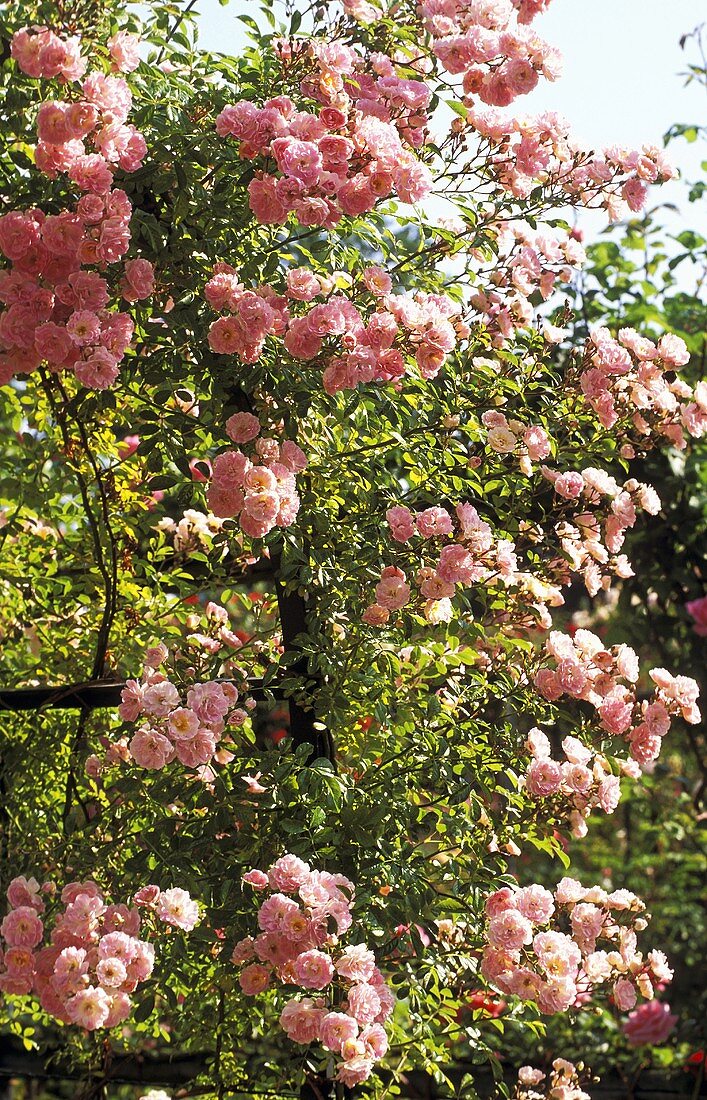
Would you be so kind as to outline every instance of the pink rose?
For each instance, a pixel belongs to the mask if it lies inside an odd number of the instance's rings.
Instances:
[[[694,622],[693,628],[696,634],[703,636],[707,636],[707,596],[689,602],[685,604],[685,608],[688,614],[693,618]]]
[[[404,573],[400,569],[391,566],[385,568],[381,575],[381,580],[375,589],[376,599],[379,605],[389,610],[398,610],[406,605],[410,597],[410,586],[406,582]]]
[[[249,996],[259,993],[268,988],[270,981],[270,971],[265,967],[257,963],[254,963],[245,967],[239,976],[239,983],[244,993]]]
[[[488,940],[491,946],[508,951],[514,951],[532,942],[532,926],[529,920],[515,908],[506,910],[490,920],[488,932]]]
[[[143,258],[138,258],[125,261],[124,275],[121,284],[121,292],[124,299],[131,302],[149,298],[154,290],[155,283],[154,268],[151,262]]]
[[[87,988],[78,992],[66,1002],[66,1008],[70,1021],[88,1030],[93,1030],[105,1026],[110,1011],[111,1003],[110,998],[102,988],[94,986],[88,986]]]
[[[631,1046],[639,1046],[644,1044],[657,1045],[663,1043],[674,1029],[678,1017],[670,1012],[670,1008],[668,1004],[654,1000],[643,1004],[630,1014],[623,1026],[623,1031]]]
[[[133,759],[138,766],[151,770],[158,770],[162,768],[174,758],[174,748],[168,738],[154,730],[147,728],[142,728],[132,737],[129,743],[129,750]]]
[[[443,507],[431,507],[418,514],[415,520],[418,532],[422,537],[426,539],[448,534],[452,534],[453,530],[452,520],[449,514]]]
[[[226,432],[233,441],[237,443],[243,443],[248,442],[254,439],[260,434],[261,426],[257,417],[247,412],[240,412],[231,416],[226,422]]]
[[[334,967],[330,958],[326,953],[318,950],[309,950],[298,955],[292,966],[292,973],[297,984],[307,989],[321,990],[330,984],[334,973]]]
[[[43,935],[43,924],[34,907],[22,905],[7,914],[0,925],[0,934],[10,947],[35,948],[40,942]]]
[[[386,514],[386,518],[390,531],[391,537],[398,542],[405,542],[409,540],[415,532],[414,516],[409,509],[403,506],[395,506],[387,510]]]
[[[364,983],[357,983],[349,990],[347,1002],[348,1006],[348,1014],[355,1018],[359,1024],[368,1024],[373,1022],[381,1011],[381,1002],[379,994],[372,984]]]
[[[305,997],[300,1000],[294,999],[290,1000],[282,1011],[279,1020],[281,1026],[289,1038],[295,1042],[306,1045],[318,1038],[323,1018],[326,1014],[326,1010],[321,1006],[321,1002]]]
[[[343,1043],[356,1038],[359,1030],[357,1022],[348,1014],[333,1011],[323,1016],[321,1023],[320,1040],[325,1048],[340,1054]]]
[[[567,499],[575,499],[579,497],[584,487],[584,479],[580,473],[573,471],[561,474],[555,479],[554,487],[557,494]]]
[[[198,903],[192,899],[187,891],[175,887],[161,892],[157,906],[156,913],[157,917],[164,922],[187,931],[192,930],[199,921],[199,910]]]
[[[536,758],[530,763],[526,775],[526,788],[531,795],[542,798],[547,797],[559,790],[562,779],[562,773],[560,765],[554,760],[547,758]]]
[[[335,964],[335,968],[338,974],[350,981],[357,982],[369,982],[375,969],[375,956],[363,943],[346,948]]]
[[[132,72],[138,67],[140,60],[138,49],[139,45],[139,38],[135,35],[125,31],[119,31],[110,38],[107,43],[115,70],[123,72]]]
[[[658,350],[660,357],[668,367],[678,367],[686,365],[689,361],[690,355],[686,345],[683,339],[672,334],[665,334],[658,343]]]

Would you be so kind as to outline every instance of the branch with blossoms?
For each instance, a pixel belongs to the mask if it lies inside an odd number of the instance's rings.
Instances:
[[[0,924],[0,937],[6,946],[0,952],[0,990],[12,999],[35,995],[45,1013],[60,1023],[77,1025],[87,1031],[116,1027],[128,1019],[133,1006],[131,995],[152,976],[156,952],[152,940],[164,935],[166,926],[190,932],[199,921],[199,906],[184,889],[172,887],[162,891],[158,886],[143,887],[133,896],[132,905],[108,903],[102,890],[91,880],[66,884],[57,900],[57,887],[51,880],[40,885],[35,878],[18,877],[11,882],[6,893],[10,908]],[[43,914],[49,904],[52,924]]]
[[[355,885],[343,875],[316,870],[294,855],[286,854],[273,863],[266,873],[256,868],[243,875],[243,881],[265,897],[258,910],[259,935],[246,937],[235,945],[231,960],[242,967],[238,981],[246,996],[254,996],[269,988],[274,980],[286,989],[306,990],[311,996],[292,995],[281,1011],[278,1021],[290,1040],[303,1046],[319,1042],[325,1051],[337,1055],[336,1080],[352,1088],[369,1078],[376,1062],[384,1056],[389,1045],[383,1025],[392,1012],[396,1001],[375,961],[375,954],[362,943],[342,947],[341,938],[352,931],[353,921],[351,910],[355,895]]]
[[[486,899],[487,941],[480,968],[486,980],[504,993],[536,1004],[542,1013],[552,1014],[585,1004],[601,986],[610,984],[614,1002],[621,1011],[633,1008],[639,995],[651,1001],[657,985],[670,981],[673,975],[663,952],[652,950],[645,957],[637,948],[637,934],[648,926],[643,901],[627,890],[606,891],[599,887],[586,888],[572,878],[563,878],[553,893],[538,884],[518,889],[503,887]]]

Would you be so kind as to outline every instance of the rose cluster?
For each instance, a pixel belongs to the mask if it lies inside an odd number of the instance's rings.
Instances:
[[[102,272],[123,258],[130,245],[131,203],[123,190],[112,189],[114,165],[135,171],[144,152],[144,140],[124,121],[130,108],[130,92],[122,79],[96,72],[85,78],[83,99],[70,102],[43,102],[39,110],[39,142],[35,157],[36,166],[52,176],[64,170],[83,194],[79,200],[57,214],[46,214],[40,209],[10,211],[0,217],[0,251],[12,265],[0,272],[0,301],[5,307],[0,314],[0,384],[7,384],[15,373],[29,373],[44,362],[51,371],[71,370],[81,384],[94,389],[106,389],[116,380],[120,363],[132,338],[133,322],[128,314],[108,307],[119,298],[132,302],[149,297],[155,287],[152,263],[139,257],[124,261],[120,282],[110,286]],[[64,42],[42,27],[33,33],[20,31],[13,37],[13,54],[22,68],[33,75],[63,75],[80,70],[73,41]],[[93,133],[95,147],[102,151],[85,154],[83,139]]]
[[[518,1072],[518,1081],[513,1094],[513,1100],[591,1100],[590,1096],[581,1088],[578,1069],[573,1063],[561,1058],[553,1059],[551,1074],[529,1066],[521,1066]]]
[[[647,448],[662,439],[681,449],[685,447],[685,432],[697,439],[707,432],[707,383],[699,381],[694,391],[678,377],[666,378],[667,372],[673,374],[688,363],[690,356],[684,340],[672,334],[665,334],[657,344],[630,328],[620,329],[615,340],[607,328],[599,328],[593,332],[586,350],[579,382],[584,398],[594,410],[602,426],[608,430],[619,424],[627,440],[633,440],[639,448]],[[624,457],[633,457],[633,449],[630,445]]]
[[[554,82],[561,73],[561,55],[525,23],[516,20],[516,12],[512,0],[466,0],[462,3],[433,0],[422,0],[420,11],[426,29],[433,38],[433,52],[446,71],[455,76],[462,76],[463,91],[470,103],[476,98],[489,105],[503,107],[534,90],[541,76]],[[525,6],[523,15],[529,23],[529,6]]]
[[[131,173],[140,167],[146,151],[145,139],[127,120],[132,104],[131,91],[123,78],[97,72],[89,73],[81,87],[82,96],[68,100],[42,102],[38,115],[38,143],[35,153],[35,165],[52,178],[64,171],[81,191],[101,195],[110,191],[115,167]],[[20,68],[32,76],[60,76],[72,83],[80,79],[86,69],[86,61],[76,51],[80,48],[77,38],[64,42],[46,27],[20,31],[13,36],[11,51]],[[134,67],[135,44],[132,37],[124,33],[113,37],[109,43],[112,57],[121,59],[123,68]],[[47,57],[58,57],[63,54],[72,60],[52,63],[47,65]],[[90,140],[92,152],[87,152],[85,142]]]
[[[490,155],[485,156],[483,171],[497,184],[517,198],[526,198],[539,183],[545,186],[550,197],[557,202],[570,201],[574,206],[605,209],[611,221],[616,221],[642,209],[646,201],[649,184],[667,182],[677,174],[662,149],[645,145],[641,151],[610,147],[597,154],[583,152],[570,133],[567,120],[551,111],[537,116],[511,116],[492,107],[469,106],[466,124],[490,146]]]
[[[537,884],[521,888],[504,887],[490,895],[486,902],[487,929],[481,971],[486,980],[501,991],[535,1003],[544,1014],[558,1013],[587,1000],[597,987],[610,984],[613,999],[619,1009],[626,1012],[636,1004],[638,994],[651,1001],[655,987],[671,980],[673,974],[662,951],[650,951],[646,957],[637,949],[637,933],[646,927],[643,901],[624,889],[608,893],[599,887],[586,888],[572,878],[562,878],[554,893]]]
[[[360,290],[363,298],[359,306],[345,293],[331,293],[335,282],[302,267],[288,270],[284,295],[278,295],[270,286],[247,291],[238,281],[236,272],[228,265],[220,264],[213,278],[205,286],[205,296],[215,310],[227,312],[209,327],[209,347],[218,354],[236,354],[244,363],[256,362],[262,354],[267,336],[281,338],[285,351],[298,361],[324,360],[323,385],[329,395],[370,382],[395,383],[405,375],[413,360],[423,379],[435,377],[459,339],[468,335],[468,329],[458,320],[459,306],[446,296],[426,293],[392,293],[391,277],[378,267],[364,268]],[[293,304],[307,303],[306,313],[292,316]],[[309,306],[316,298],[326,296],[325,301]]]
[[[613,773],[607,757],[585,745],[577,738],[568,735],[562,742],[564,760],[560,763],[552,758],[549,738],[540,730],[534,727],[528,734],[526,746],[533,757],[524,777],[524,787],[532,798],[543,800],[555,796],[555,802],[570,806],[569,820],[574,837],[585,836],[587,831],[586,819],[596,806],[608,814],[613,813],[620,799],[620,778]],[[621,771],[636,778],[641,771],[633,761],[621,761]]]
[[[555,532],[569,571],[580,574],[590,596],[610,588],[612,575],[624,578],[634,575],[627,556],[621,553],[626,531],[635,525],[639,509],[650,515],[657,515],[662,503],[653,487],[632,478],[620,485],[612,476],[599,469],[588,467],[580,471],[559,472],[543,464],[540,469],[543,476],[553,484],[556,495],[564,500],[577,503],[581,509],[555,525]]]
[[[240,449],[231,449],[219,453],[213,461],[206,501],[212,514],[220,518],[238,517],[242,532],[252,538],[262,538],[275,527],[288,527],[294,522],[299,510],[300,500],[296,487],[296,475],[307,467],[306,456],[299,446],[289,439],[279,443],[276,439],[260,436],[261,426],[257,417],[247,412],[239,412],[230,417],[226,424],[226,432],[233,441],[242,445],[249,445],[250,457]]]
[[[212,551],[214,538],[222,528],[222,522],[218,517],[191,509],[186,509],[180,519],[176,522],[171,516],[165,516],[158,521],[157,528],[172,540],[174,548],[176,554],[188,558],[192,552]],[[227,554],[228,548],[224,546],[223,555]]]
[[[121,295],[131,300],[151,294],[153,278],[150,262],[139,258],[125,261],[122,285],[114,291],[98,270],[121,259],[130,244],[131,204],[122,190],[114,190],[104,196],[85,195],[72,210],[45,216],[41,210],[13,211],[0,217],[0,250],[13,266],[0,272],[0,300],[6,308],[0,313],[0,384],[7,384],[15,373],[30,373],[44,362],[52,372],[71,370],[81,384],[94,389],[105,389],[113,384],[133,333],[133,323],[129,314],[108,308],[111,299]]]
[[[158,934],[160,923],[190,931],[199,919],[199,907],[181,887],[162,890],[156,886],[143,887],[133,896],[134,905],[108,904],[94,881],[68,883],[59,895],[62,907],[54,916],[48,942],[42,946],[46,936],[45,898],[52,898],[57,890],[51,881],[40,886],[36,879],[20,876],[12,880],[6,892],[10,908],[0,925],[0,937],[6,946],[0,952],[0,989],[6,994],[20,996],[35,994],[45,1012],[59,1020],[90,1030],[114,1027],[127,1019],[132,1007],[131,995],[152,973],[155,956],[153,944],[139,937],[143,920],[140,909],[152,914],[151,931]]]
[[[242,646],[241,640],[230,628],[228,612],[219,605],[210,602],[206,607],[207,633],[196,630],[201,618],[196,614],[186,624],[194,630],[186,639],[185,652],[177,651],[172,655],[163,642],[148,649],[141,680],[127,680],[122,692],[119,715],[126,723],[141,723],[129,741],[121,740],[110,744],[104,759],[90,756],[87,765],[90,774],[97,776],[108,766],[131,760],[141,767],[153,770],[160,770],[176,759],[187,768],[194,769],[205,779],[211,778],[211,763],[226,763],[233,757],[223,743],[229,739],[230,732],[242,726],[257,703],[247,695],[247,682],[244,674],[233,667],[228,655]],[[208,674],[208,665],[215,657],[222,671],[232,678],[200,680],[199,673]],[[181,690],[166,673],[165,665],[171,659],[174,665],[174,677],[182,683]],[[238,679],[240,688],[232,680]]]
[[[551,630],[543,651],[554,663],[554,668],[544,664],[535,675],[534,682],[539,693],[551,703],[566,695],[590,703],[595,710],[601,729],[611,736],[622,737],[628,742],[631,758],[643,767],[658,759],[662,738],[669,732],[672,717],[681,717],[691,725],[700,722],[700,712],[697,706],[699,687],[693,679],[683,676],[674,677],[664,669],[652,669],[649,674],[658,688],[651,702],[637,700],[636,686],[639,676],[638,657],[632,648],[623,644],[606,649],[600,639],[588,630],[578,628],[572,636]],[[561,782],[560,766],[548,759],[536,764],[536,786],[543,770],[545,795],[559,789]]]
[[[451,131],[459,135],[468,129],[483,140],[482,174],[518,198],[527,198],[538,183],[545,185],[552,197],[579,205],[604,207],[613,221],[644,207],[648,184],[672,179],[676,173],[659,147],[645,147],[639,151],[610,146],[597,154],[583,151],[571,134],[566,120],[552,111],[534,117],[500,110],[534,89],[541,77],[553,81],[561,74],[561,54],[527,25],[548,6],[549,0],[437,0],[422,0],[418,9],[432,41],[433,52],[443,69],[461,81],[459,91],[467,111],[466,118],[455,118]],[[366,0],[344,0],[345,13],[364,22],[375,22],[384,12]]]
[[[482,314],[495,346],[502,347],[515,336],[517,329],[532,324],[535,310],[530,298],[537,290],[545,302],[559,283],[566,284],[571,281],[574,271],[584,263],[586,256],[577,231],[568,231],[558,227],[533,228],[527,223],[514,223],[501,223],[493,226],[494,249],[497,253],[489,269],[479,268],[479,280],[487,282],[484,289],[476,288],[470,296],[470,303],[474,310]],[[564,333],[546,322],[544,333],[548,343],[559,342]]]
[[[423,142],[430,91],[424,82],[399,77],[391,60],[381,53],[370,57],[370,65],[351,48],[341,43],[312,46],[317,72],[301,83],[302,92],[322,105],[316,113],[299,109],[290,97],[282,94],[259,107],[246,99],[224,109],[215,121],[219,136],[236,138],[241,157],[253,160],[268,158],[276,164],[278,176],[259,170],[248,186],[250,206],[257,220],[265,224],[284,224],[292,213],[300,224],[332,228],[344,215],[357,216],[372,210],[378,201],[396,193],[403,202],[418,202],[430,192],[431,174],[411,149]],[[286,50],[281,58],[285,67],[288,59]]]
[[[277,860],[266,872],[255,869],[244,875],[244,881],[260,893],[267,894],[258,911],[259,934],[237,942],[231,960],[243,967],[238,979],[245,994],[254,995],[269,987],[274,980],[286,987],[294,987],[312,995],[290,997],[280,1014],[280,1023],[290,1040],[305,1045],[316,1042],[340,1058],[336,1067],[336,1079],[351,1088],[369,1078],[375,1062],[386,1054],[388,1043],[384,1025],[396,1002],[376,964],[374,953],[361,943],[342,947],[339,939],[353,927],[351,908],[355,893],[354,886],[345,876],[316,870],[290,853]]]
[[[391,537],[402,544],[416,535],[428,540],[453,536],[455,540],[441,549],[436,567],[423,566],[418,572],[415,579],[424,603],[423,613],[430,622],[449,621],[452,616],[451,600],[458,586],[467,587],[478,582],[512,584],[516,580],[517,564],[514,545],[510,540],[496,538],[490,525],[481,519],[475,507],[464,502],[456,506],[454,519],[447,509],[434,505],[416,514],[405,506],[397,505],[387,510],[386,517]],[[390,565],[384,569],[375,591],[376,601],[363,611],[363,621],[370,625],[383,626],[388,620],[391,612],[405,607],[411,599],[411,587],[401,569]]]

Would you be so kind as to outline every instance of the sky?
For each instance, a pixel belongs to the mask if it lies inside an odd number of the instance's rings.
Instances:
[[[681,51],[679,38],[707,19],[705,0],[554,0],[548,11],[533,23],[539,34],[562,51],[565,71],[556,83],[541,82],[534,92],[521,102],[528,111],[556,110],[568,118],[576,135],[592,148],[615,144],[637,147],[644,143],[660,144],[664,133],[674,122],[707,123],[707,93],[697,83],[687,88],[681,74],[689,60],[697,60],[697,49]],[[215,0],[199,0],[201,45],[214,51],[236,53],[244,39],[236,15],[253,9],[247,0],[233,0],[224,8]],[[707,158],[705,142],[690,145],[682,140],[672,143],[669,156],[686,178],[693,180],[704,174],[699,162]],[[707,234],[707,211],[690,210],[689,225]],[[662,188],[660,198],[680,203],[683,194],[678,185]]]

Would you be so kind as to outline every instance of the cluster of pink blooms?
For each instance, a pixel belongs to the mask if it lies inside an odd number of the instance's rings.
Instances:
[[[194,666],[185,669],[186,685],[181,691],[162,669],[170,656],[167,646],[160,643],[147,651],[143,674],[140,680],[127,680],[118,713],[125,722],[141,724],[128,742],[123,740],[110,745],[103,761],[95,757],[88,758],[89,774],[98,775],[104,767],[132,759],[139,767],[154,770],[162,769],[175,759],[188,768],[197,770],[203,778],[208,778],[211,763],[227,763],[233,756],[219,743],[232,730],[241,727],[256,704],[252,698],[242,696],[247,684],[241,673],[241,692],[231,680],[197,680]],[[212,656],[238,649],[243,644],[230,628],[228,612],[220,605],[209,603],[206,609],[209,633],[191,633],[186,640],[190,648]],[[186,624],[197,626],[200,617],[194,615],[194,622]]]
[[[613,774],[608,760],[603,754],[588,747],[575,737],[567,735],[562,742],[564,760],[560,763],[552,758],[549,739],[540,729],[534,728],[527,734],[526,747],[533,757],[524,777],[525,790],[535,799],[544,799],[556,795],[570,808],[569,818],[573,836],[578,837],[586,835],[587,830],[586,819],[593,808],[598,807],[606,814],[613,813],[620,799],[620,778]],[[624,773],[636,777],[639,772],[637,765],[625,760],[621,765]]]
[[[35,165],[52,178],[64,171],[82,192],[101,195],[111,190],[114,169],[118,167],[128,172],[136,171],[141,166],[146,150],[144,138],[127,120],[132,103],[131,91],[123,78],[92,71],[81,84],[82,97],[63,101],[45,101],[40,105],[38,117],[38,144],[35,151]],[[86,70],[86,60],[80,56],[78,39],[73,38],[65,42],[46,28],[16,31],[11,44],[12,56],[23,71],[34,77],[59,77],[71,83],[80,80]],[[122,31],[110,40],[109,47],[114,67],[128,71],[136,66],[136,39]],[[92,152],[87,152],[85,142],[90,139]]]
[[[644,768],[656,760],[660,752],[662,738],[669,732],[672,717],[680,717],[690,724],[700,723],[700,713],[697,703],[699,688],[695,680],[685,676],[674,677],[664,669],[651,669],[649,674],[657,688],[651,701],[637,701],[636,686],[639,676],[639,662],[634,649],[623,644],[606,649],[600,639],[587,629],[577,629],[573,636],[552,630],[544,645],[545,656],[553,661],[554,667],[545,664],[535,675],[534,682],[539,693],[551,703],[565,696],[586,701],[594,708],[601,728],[607,735],[624,738],[628,742],[631,758]],[[535,785],[541,784],[541,768],[546,770],[545,795],[559,789],[561,781],[560,766],[551,760],[539,761]]]
[[[404,202],[415,203],[426,197],[432,185],[429,171],[412,150],[424,142],[430,91],[425,82],[400,77],[391,59],[378,52],[365,59],[341,42],[310,45],[317,72],[301,81],[302,94],[320,105],[316,113],[299,109],[290,97],[282,94],[258,107],[246,99],[224,109],[215,121],[219,135],[237,139],[241,157],[253,160],[268,158],[276,163],[277,176],[260,170],[248,186],[251,209],[259,223],[284,225],[291,213],[301,225],[334,227],[344,215],[357,216],[371,211],[377,202],[395,193]],[[279,51],[285,72],[297,45],[285,42]]]
[[[488,143],[492,151],[485,163],[495,182],[517,198],[527,198],[538,184],[544,185],[560,200],[570,201],[574,205],[605,209],[611,221],[619,220],[632,212],[638,212],[645,206],[649,184],[667,182],[677,174],[661,148],[645,145],[641,151],[611,146],[598,155],[583,152],[571,135],[567,121],[553,111],[537,116],[511,116],[495,108],[470,106],[467,115],[468,124]]]
[[[562,1058],[555,1058],[552,1064],[552,1070],[549,1074],[530,1066],[519,1067],[518,1081],[513,1094],[513,1100],[591,1100],[590,1096],[581,1087],[577,1067],[572,1063]]]
[[[653,950],[645,958],[637,948],[637,933],[646,927],[643,902],[635,895],[622,889],[608,893],[600,887],[584,888],[576,879],[562,878],[554,893],[537,884],[521,888],[504,887],[490,895],[486,902],[487,929],[481,971],[486,981],[503,992],[537,1004],[542,1013],[553,1014],[586,1002],[597,987],[610,984],[612,999],[621,1012],[634,1008],[639,994],[650,1001],[656,988],[671,980],[672,972],[663,953]]]
[[[66,170],[72,182],[84,193],[78,201],[55,215],[38,209],[10,211],[0,217],[0,251],[11,264],[0,272],[0,301],[5,307],[0,314],[0,384],[7,384],[15,373],[28,373],[45,363],[51,371],[72,370],[81,384],[94,389],[108,388],[115,380],[134,329],[129,314],[107,308],[113,297],[132,302],[149,297],[155,286],[151,262],[141,258],[125,260],[119,284],[113,289],[101,272],[124,257],[130,245],[131,203],[123,190],[112,188],[114,164],[131,171],[138,167],[145,143],[124,122],[130,107],[130,93],[122,79],[93,72],[83,83],[84,99],[65,103],[43,102],[39,110],[39,142],[35,158],[37,166],[52,176]],[[13,38],[12,52],[21,67],[32,75],[60,75],[72,81],[84,72],[75,40],[64,41],[41,27],[34,32],[20,31]],[[95,131],[93,143],[103,151],[86,155],[82,139]]]
[[[481,417],[481,423],[486,430],[486,442],[490,449],[499,454],[519,453],[519,464],[523,473],[530,475],[533,470],[532,463],[549,456],[552,448],[551,438],[542,426],[534,425],[527,426],[518,420],[509,420],[499,409],[486,410]]]
[[[678,1018],[675,1014],[671,1013],[669,1005],[655,999],[649,1002],[639,1005],[634,1011],[630,1013],[622,1028],[623,1032],[631,1046],[650,1045],[658,1045],[663,1043],[673,1031]]]
[[[447,73],[460,79],[460,93],[467,110],[466,119],[455,119],[451,129],[461,134],[468,125],[489,147],[485,168],[495,181],[516,197],[527,198],[538,182],[551,188],[558,196],[577,204],[604,207],[613,221],[632,211],[640,211],[646,200],[648,185],[674,178],[675,172],[661,148],[644,146],[640,151],[611,146],[598,154],[584,152],[571,135],[567,121],[553,111],[537,116],[510,114],[502,109],[533,90],[541,77],[554,81],[561,73],[561,55],[527,24],[549,6],[547,0],[423,0],[418,7],[425,28],[431,36],[433,53]],[[354,18],[370,23],[381,17],[382,10],[364,0],[344,0],[344,10]]]
[[[608,329],[600,328],[593,332],[586,350],[583,367],[579,380],[582,392],[604,428],[611,430],[619,421],[627,440],[633,438],[639,447],[648,445],[655,440],[667,439],[671,444],[681,449],[685,447],[685,433],[700,439],[707,431],[707,382],[699,382],[694,390],[679,378],[667,379],[666,372],[676,372],[689,361],[690,356],[684,340],[672,334],[666,334],[656,343],[630,328],[619,329],[618,339],[614,339]],[[633,452],[629,445],[627,457],[632,457]]]
[[[398,382],[409,369],[408,359],[413,360],[424,379],[435,377],[456,345],[469,331],[458,318],[459,306],[446,296],[426,293],[392,293],[392,278],[379,267],[365,268],[362,274],[363,290],[373,308],[364,313],[344,293],[330,294],[333,283],[304,267],[287,271],[285,294],[280,296],[269,286],[247,291],[238,281],[237,273],[227,265],[220,264],[204,292],[213,309],[227,313],[212,324],[208,336],[211,349],[218,354],[234,354],[248,364],[260,359],[268,336],[281,338],[284,349],[293,358],[306,362],[325,356],[324,387],[329,395],[373,381],[381,383]],[[307,303],[307,311],[299,315],[291,315],[293,304]],[[317,298],[326,295],[326,300],[309,306]]]
[[[454,542],[447,542],[441,550],[436,567],[423,566],[416,575],[415,581],[424,600],[423,613],[429,622],[450,621],[452,616],[451,600],[458,586],[467,587],[478,582],[513,584],[517,576],[517,562],[514,545],[510,540],[496,538],[489,524],[481,519],[476,509],[471,504],[463,503],[456,506],[455,518],[443,507],[433,506],[415,514],[405,506],[397,505],[387,510],[386,517],[391,536],[396,542],[405,543],[415,536],[429,540],[454,536]],[[390,565],[382,570],[381,579],[375,590],[376,601],[363,612],[363,621],[374,626],[381,626],[388,622],[391,611],[401,610],[411,600],[411,588],[402,569]]]
[[[575,502],[583,509],[554,526],[566,563],[566,570],[580,574],[591,597],[610,588],[612,575],[624,578],[634,575],[629,560],[620,552],[625,540],[625,532],[635,525],[639,509],[652,516],[659,512],[661,503],[656,491],[649,485],[630,478],[621,486],[610,474],[590,466],[580,471],[558,472],[544,465],[540,469],[544,477],[552,483],[556,494],[564,500]]]
[[[475,290],[470,297],[470,305],[485,317],[486,326],[493,335],[494,344],[501,347],[516,334],[517,329],[531,324],[535,315],[535,309],[529,298],[537,290],[545,301],[549,298],[558,283],[568,284],[571,280],[574,270],[584,263],[586,256],[577,232],[565,230],[559,227],[534,229],[527,223],[516,223],[502,223],[494,228],[498,253],[488,274],[489,288]],[[548,342],[558,342],[564,333],[548,323],[545,327],[545,335]]]
[[[355,894],[354,885],[345,876],[316,870],[290,853],[277,860],[266,872],[256,869],[242,876],[253,889],[267,894],[258,911],[259,934],[237,942],[231,960],[242,967],[238,981],[246,995],[254,995],[271,986],[273,979],[285,986],[293,986],[312,994],[292,996],[280,1014],[280,1024],[291,1040],[304,1046],[316,1041],[338,1058],[336,1079],[350,1088],[368,1079],[376,1061],[385,1055],[388,1045],[384,1024],[394,1009],[395,999],[376,964],[374,953],[361,943],[342,947],[339,939],[353,927],[351,908]]]
[[[238,517],[242,532],[252,538],[262,538],[275,527],[288,527],[294,522],[299,510],[300,500],[296,487],[296,474],[306,469],[307,459],[300,447],[291,440],[285,440],[279,443],[276,439],[259,436],[261,426],[257,417],[247,412],[239,412],[230,417],[226,424],[226,432],[235,443],[252,444],[250,457],[239,449],[230,449],[217,455],[212,464],[211,477],[207,493],[207,503],[212,514],[221,518]]]
[[[143,920],[140,909],[153,914],[152,932],[159,932],[159,922],[190,932],[199,919],[199,907],[182,888],[143,887],[133,896],[133,907],[123,904],[108,904],[94,881],[70,882],[59,895],[63,908],[54,916],[48,943],[42,946],[47,934],[44,898],[53,898],[57,890],[51,881],[40,886],[36,879],[19,876],[11,881],[7,893],[10,909],[0,925],[0,937],[6,946],[0,952],[0,989],[4,994],[20,996],[35,994],[45,1012],[59,1020],[90,1030],[117,1026],[128,1017],[132,1006],[130,995],[152,974],[155,956],[153,944],[139,937]]]
[[[541,77],[553,81],[560,76],[562,63],[559,51],[540,38],[527,24],[540,9],[538,5],[524,4],[520,22],[516,17],[516,10],[511,0],[464,0],[460,4],[454,0],[422,0],[420,10],[425,28],[433,38],[433,52],[448,73],[462,77],[463,92],[470,103],[475,97],[488,105],[503,107],[510,105],[515,99],[532,91]]]

